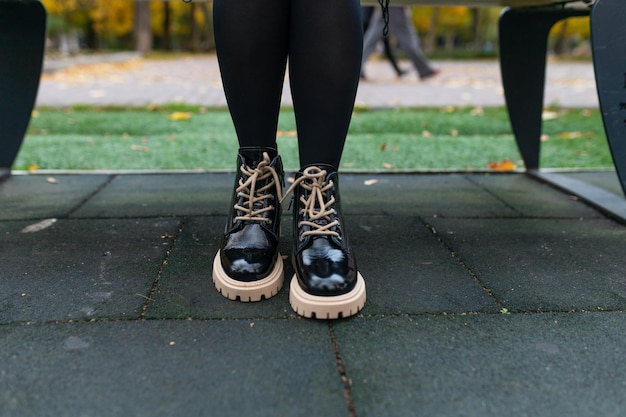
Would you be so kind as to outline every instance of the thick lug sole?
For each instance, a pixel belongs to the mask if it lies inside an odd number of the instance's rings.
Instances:
[[[260,280],[249,282],[234,280],[228,276],[221,265],[220,252],[218,251],[213,263],[213,273],[212,275],[214,284],[218,291],[225,297],[231,300],[246,302],[255,302],[270,298],[276,295],[282,287],[284,279],[283,262],[282,257],[278,254],[277,261],[271,273],[265,278]]]
[[[348,293],[337,296],[318,296],[309,294],[303,290],[299,284],[296,276],[294,275],[290,284],[290,294],[289,298],[291,306],[297,314],[307,318],[324,319],[333,319],[346,318],[357,314],[364,306],[366,299],[366,293],[365,282],[360,273],[358,273],[356,287]]]

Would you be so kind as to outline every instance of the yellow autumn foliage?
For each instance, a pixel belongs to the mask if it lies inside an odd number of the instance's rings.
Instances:
[[[133,3],[126,0],[95,0],[95,7],[90,11],[90,16],[93,21],[93,28],[96,33],[112,32],[118,35],[124,35],[132,32],[133,29],[134,17]]]
[[[128,0],[41,0],[50,15],[57,17],[75,27],[83,28],[90,27],[96,34],[112,36],[124,36],[130,34],[133,30],[135,8],[136,2]],[[470,8],[461,6],[453,7],[436,7],[416,6],[413,9],[413,22],[420,34],[430,33],[439,35],[454,34],[460,34],[465,37],[471,36],[472,12]],[[192,19],[201,27],[205,24],[205,12],[199,7],[192,7],[192,3],[180,1],[167,1],[170,12],[172,34],[187,35],[191,32],[190,23]],[[589,24],[587,18],[573,18],[557,23],[551,32],[556,34],[565,23],[565,36],[576,36],[583,39],[589,38]],[[151,1],[150,5],[151,15],[151,25],[153,33],[158,36],[163,34],[163,22],[165,14],[165,3],[161,1]],[[488,12],[494,12],[485,24],[492,28],[496,23],[500,9],[495,8]],[[432,18],[436,12],[436,19]],[[192,9],[195,14],[191,16]],[[496,31],[490,29],[489,33]]]
[[[80,26],[86,23],[90,24],[95,32],[101,34],[107,33],[122,36],[131,33],[133,29],[135,9],[135,2],[127,0],[41,0],[49,15],[60,17],[72,24]],[[181,1],[169,1],[168,5],[170,9],[173,33],[185,34],[189,32],[190,13],[192,9],[191,4]],[[156,35],[162,34],[165,4],[161,1],[154,1],[150,3],[151,17],[151,24],[153,31]],[[196,8],[193,18],[198,24],[204,24],[204,15],[200,8]]]

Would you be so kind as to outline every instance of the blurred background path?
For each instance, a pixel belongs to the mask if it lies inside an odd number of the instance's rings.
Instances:
[[[222,90],[216,55],[202,55],[163,59],[144,59],[133,53],[123,53],[47,61],[36,105],[64,106],[73,104],[128,105],[140,106],[149,104],[184,103],[208,106],[225,106],[226,102]],[[367,81],[361,82],[357,98],[357,105],[371,107],[440,106],[500,106],[504,104],[498,61],[494,60],[470,60],[434,61],[435,66],[442,70],[440,76],[421,82],[413,71],[398,79],[390,66],[385,60],[370,59],[366,65]],[[552,61],[548,63],[544,104],[562,107],[598,107],[592,62]],[[287,78],[283,95],[283,105],[291,105],[291,99]],[[410,68],[409,62],[400,62],[404,68]]]

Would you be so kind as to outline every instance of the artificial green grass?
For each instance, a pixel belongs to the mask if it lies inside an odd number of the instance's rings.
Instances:
[[[234,169],[237,147],[236,136],[227,110],[175,105],[156,108],[98,108],[94,107],[40,108],[33,116],[25,142],[13,168],[19,170],[37,169],[104,170],[127,169],[131,170],[176,169]],[[444,170],[488,169],[489,162],[510,160],[523,169],[504,108],[420,108],[414,109],[380,110],[355,109],[342,160],[342,168],[354,170]],[[548,168],[610,168],[612,164],[599,111],[583,109],[553,109],[545,113],[541,166]],[[292,109],[282,109],[276,138],[287,170],[299,168],[295,120]],[[170,120],[177,112],[187,112],[192,117]]]

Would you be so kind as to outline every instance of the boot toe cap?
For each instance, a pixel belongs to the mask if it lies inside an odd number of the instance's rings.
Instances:
[[[232,278],[241,281],[255,281],[265,278],[272,270],[276,261],[277,254],[274,251],[266,249],[231,249],[222,251],[221,260],[222,266],[226,274]]]

